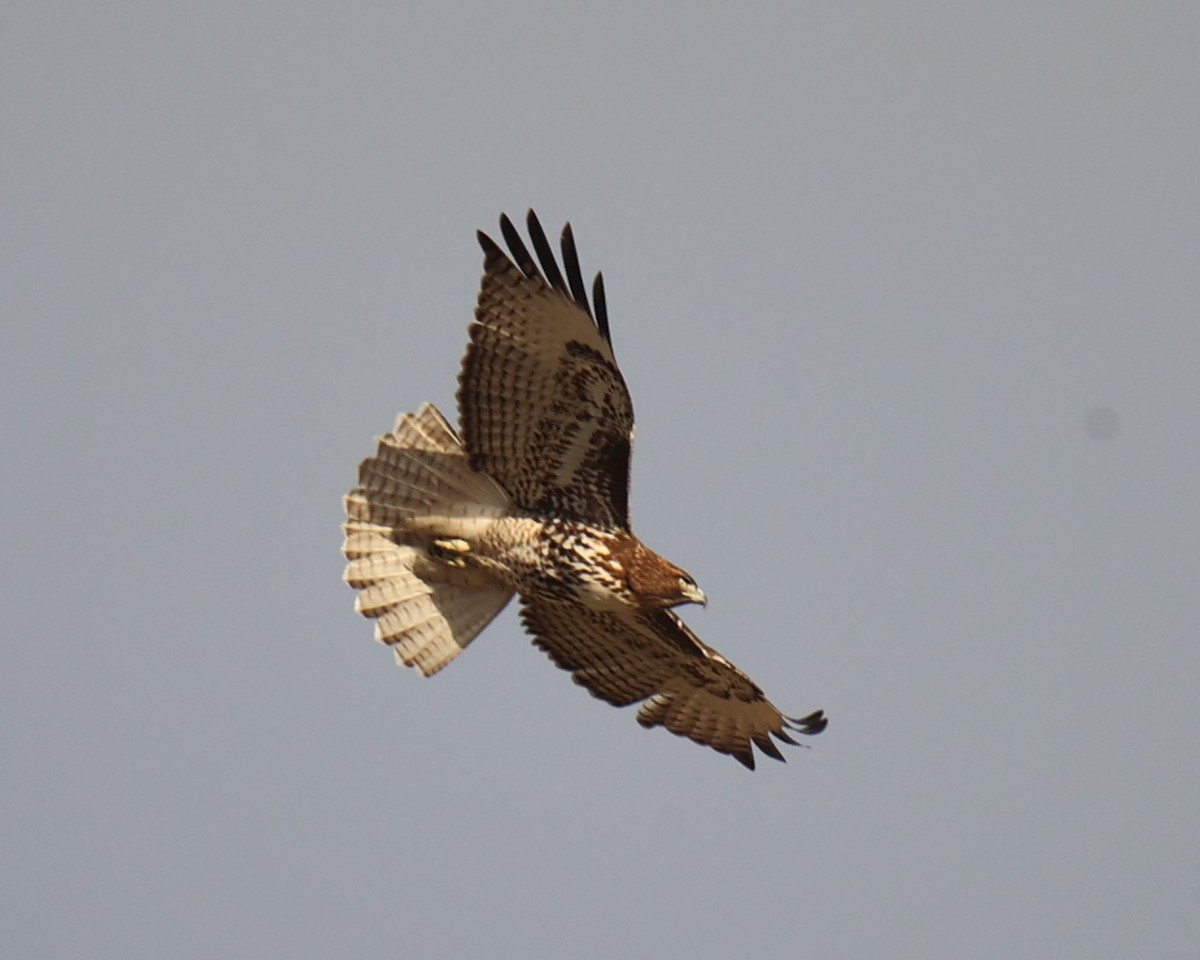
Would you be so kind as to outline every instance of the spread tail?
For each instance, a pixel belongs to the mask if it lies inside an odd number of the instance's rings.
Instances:
[[[379,438],[376,455],[361,462],[358,485],[345,497],[344,552],[348,562],[343,579],[359,591],[355,609],[375,621],[376,640],[394,647],[397,661],[430,676],[451,661],[506,605],[514,592],[477,568],[455,559],[455,551],[467,547],[466,542],[453,536],[433,541],[437,554],[431,553],[428,532],[442,525],[449,531],[486,523],[507,513],[508,497],[491,477],[473,470],[459,436],[436,408],[427,403],[415,414],[401,414],[392,433]]]

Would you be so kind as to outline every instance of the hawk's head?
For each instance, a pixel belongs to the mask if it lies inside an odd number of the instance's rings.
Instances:
[[[706,596],[690,576],[681,570],[678,580],[679,595],[683,598],[672,605],[685,602],[696,603],[702,606],[706,606],[707,602]]]
[[[619,560],[625,572],[627,585],[638,606],[647,609],[658,609],[674,607],[686,603],[706,604],[706,596],[688,573],[646,547],[635,539],[631,547]]]

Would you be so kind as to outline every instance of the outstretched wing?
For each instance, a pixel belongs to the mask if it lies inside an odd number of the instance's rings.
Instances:
[[[494,477],[522,509],[627,530],[629,469],[633,427],[632,403],[611,348],[602,279],[598,273],[594,283],[595,313],[589,305],[569,224],[564,228],[561,242],[565,280],[539,222],[531,210],[526,221],[541,269],[506,216],[499,222],[512,259],[482,231],[477,235],[485,256],[485,270],[459,382],[458,399],[461,426],[472,467]]]
[[[556,665],[572,672],[574,680],[599,698],[619,707],[645,701],[636,718],[643,727],[663,726],[671,732],[730,755],[750,769],[756,767],[752,743],[773,759],[784,760],[771,736],[795,745],[788,731],[811,735],[821,732],[828,723],[821,710],[799,719],[784,716],[749,677],[702,641],[670,610],[594,610],[580,605],[522,597],[522,619],[537,645],[547,652]]]

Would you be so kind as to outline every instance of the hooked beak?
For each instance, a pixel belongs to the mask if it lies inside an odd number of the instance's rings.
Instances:
[[[707,606],[707,598],[703,591],[693,583],[684,581],[681,585],[681,592],[687,602],[695,603],[705,607]]]

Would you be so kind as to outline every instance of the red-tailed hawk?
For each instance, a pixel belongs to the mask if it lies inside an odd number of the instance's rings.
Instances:
[[[376,639],[394,647],[397,660],[429,677],[453,659],[518,593],[523,623],[541,649],[595,696],[617,706],[642,703],[636,718],[645,727],[661,726],[755,767],[752,743],[774,759],[784,760],[771,736],[795,745],[788,731],[816,735],[828,723],[821,710],[799,719],[783,716],[750,678],[696,636],[671,609],[684,603],[705,603],[704,594],[686,572],[645,547],[630,531],[628,493],[634,411],[612,349],[602,277],[597,273],[590,304],[569,223],[560,237],[565,277],[533,211],[526,220],[537,262],[506,215],[499,222],[511,256],[480,231],[485,271],[459,381],[460,435],[431,404],[399,417],[393,432],[379,438],[376,454],[361,463],[358,486],[345,498],[345,580],[359,591],[355,609],[376,621]]]

